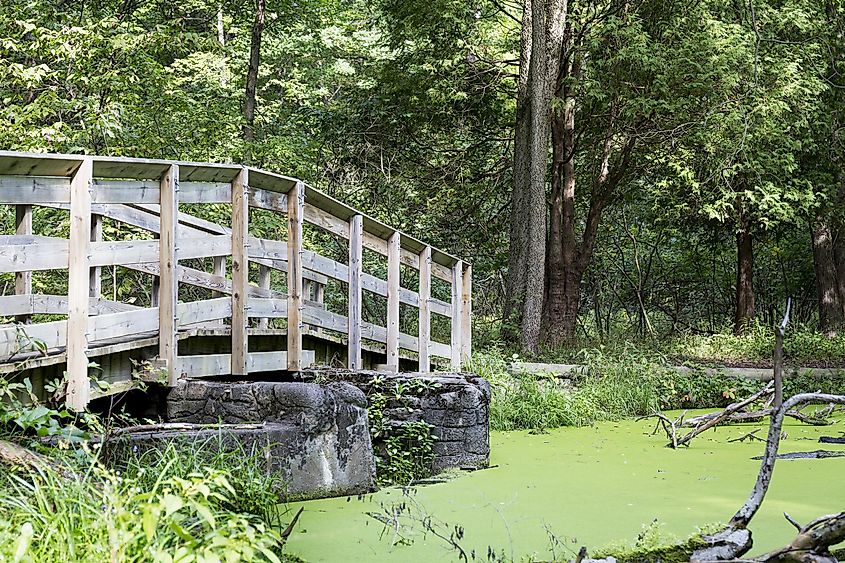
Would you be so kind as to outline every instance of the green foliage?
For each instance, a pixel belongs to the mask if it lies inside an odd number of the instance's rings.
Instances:
[[[493,391],[490,409],[491,430],[531,429],[540,431],[561,426],[585,426],[597,422],[651,414],[656,410],[707,408],[722,408],[759,390],[762,384],[756,380],[694,370],[679,372],[671,368],[664,357],[653,352],[641,351],[629,347],[624,350],[584,349],[578,355],[578,359],[585,367],[584,372],[574,380],[561,379],[551,374],[510,373],[507,360],[500,354],[475,354],[470,368],[490,381]],[[840,376],[817,377],[811,373],[786,379],[783,390],[786,395],[812,391],[841,393],[845,384]]]
[[[425,422],[406,422],[396,426],[385,436],[376,456],[377,476],[380,483],[385,484],[408,484],[431,475],[432,471],[434,437],[432,435],[432,426]]]
[[[419,379],[408,382],[388,382],[380,378],[376,378],[370,381],[368,393],[368,419],[371,438],[374,444],[377,478],[382,485],[399,484],[406,485],[416,480],[431,476],[432,470],[434,437],[432,433],[432,426],[424,421],[391,421],[385,417],[385,409],[404,410],[409,414],[415,413],[415,409],[411,404],[414,396],[419,396],[436,389],[440,385]]]
[[[193,442],[178,440],[169,442],[166,446],[146,449],[123,456],[115,462],[115,467],[124,478],[131,480],[142,490],[150,490],[156,487],[157,482],[169,479],[184,479],[208,471],[215,471],[226,475],[228,487],[231,494],[220,500],[223,508],[232,512],[254,514],[270,526],[280,527],[282,515],[278,498],[285,493],[285,483],[278,473],[265,471],[265,453],[254,446],[249,450],[239,442],[226,439],[220,435],[203,441]]]
[[[713,533],[725,527],[718,524],[711,524],[701,528],[687,539],[682,541],[664,531],[659,521],[655,520],[647,525],[643,525],[643,529],[633,544],[620,543],[606,546],[598,550],[592,555],[597,558],[612,556],[620,563],[651,563],[657,561],[664,563],[683,563],[688,562],[693,551],[706,545],[700,536]]]
[[[0,504],[4,517],[0,522],[0,559],[18,562],[61,561],[160,561],[164,562],[247,561],[280,561],[282,541],[278,533],[258,517],[228,510],[236,494],[226,473],[211,468],[182,477],[161,475],[150,487],[141,487],[139,482],[102,467],[95,459],[86,466],[48,467],[25,474],[4,472],[0,477]]]

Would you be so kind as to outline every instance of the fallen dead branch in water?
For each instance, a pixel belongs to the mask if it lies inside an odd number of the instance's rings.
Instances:
[[[768,432],[765,451],[755,484],[747,500],[734,515],[726,527],[718,533],[700,536],[677,548],[690,546],[689,561],[693,563],[704,563],[750,561],[760,563],[834,563],[838,560],[830,553],[830,548],[845,541],[845,512],[822,516],[802,526],[787,514],[783,515],[798,531],[797,536],[784,547],[750,559],[741,559],[752,547],[753,543],[748,526],[760,507],[770,484],[775,463],[779,456],[778,452],[784,419],[793,411],[810,404],[845,405],[845,395],[833,395],[817,393],[798,394],[783,402],[781,408],[774,410]],[[616,558],[593,559],[587,558],[583,550],[577,559],[583,563],[616,563]]]

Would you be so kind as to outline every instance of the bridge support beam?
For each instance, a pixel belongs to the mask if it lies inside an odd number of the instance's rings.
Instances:
[[[302,294],[303,290],[302,263],[302,251],[303,221],[305,197],[305,187],[303,183],[297,182],[288,194],[288,326],[287,330],[288,364],[288,370],[297,372],[302,370]]]
[[[16,235],[32,235],[32,206],[28,205],[15,205],[16,217]],[[32,272],[28,271],[15,273],[15,295],[28,295],[32,294]],[[29,323],[32,318],[28,315],[22,315],[15,318],[17,322]]]
[[[361,336],[362,301],[362,288],[361,281],[363,272],[362,268],[363,250],[363,216],[357,213],[349,221],[349,233],[348,288],[348,369],[362,369]]]
[[[90,399],[90,384],[88,374],[88,326],[89,306],[91,211],[91,192],[93,181],[93,161],[89,158],[84,158],[72,178],[70,186],[70,219],[68,277],[67,365],[68,380],[67,387],[67,404],[72,410],[81,411],[85,409]]]
[[[179,165],[171,165],[160,178],[160,222],[159,245],[159,269],[160,273],[158,287],[159,339],[159,358],[165,362],[168,374],[167,383],[173,387],[179,378],[177,359],[177,328],[176,307],[178,296],[178,253],[177,242]]]
[[[431,247],[427,245],[419,255],[419,328],[418,335],[419,351],[418,349],[419,365],[418,369],[422,373],[426,373],[430,372],[430,353],[431,341],[430,320],[431,316],[430,309],[431,287]]]
[[[389,371],[399,372],[399,346],[400,300],[399,296],[400,280],[400,255],[401,251],[400,240],[401,234],[397,231],[392,234],[388,240],[387,302],[387,324],[386,361]]]
[[[457,372],[461,370],[461,355],[462,333],[461,329],[462,313],[462,299],[463,293],[462,289],[463,277],[463,262],[458,259],[452,268],[451,305],[451,369]]]
[[[462,278],[460,331],[461,329],[461,350],[460,359],[463,364],[469,363],[471,359],[472,341],[472,266],[469,264],[465,264],[463,270]]]
[[[231,361],[231,375],[247,376],[248,340],[247,330],[248,326],[247,306],[248,292],[248,250],[247,246],[248,236],[248,171],[243,167],[231,184],[232,209],[232,301],[231,344],[232,348]]]

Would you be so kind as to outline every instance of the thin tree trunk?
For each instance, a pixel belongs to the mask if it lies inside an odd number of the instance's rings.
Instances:
[[[843,324],[843,310],[839,295],[839,289],[837,283],[837,273],[831,231],[826,222],[818,220],[812,229],[812,238],[813,258],[816,282],[819,318],[819,330],[832,336]]]
[[[265,19],[265,0],[257,0],[255,19],[253,24],[250,51],[249,63],[246,82],[246,94],[244,108],[244,115],[243,136],[245,141],[250,142],[254,140],[254,124],[256,101],[256,93],[260,62],[260,53],[262,36]]]
[[[747,215],[743,212],[740,218],[740,224],[736,234],[737,254],[736,301],[736,309],[734,327],[734,333],[738,335],[743,334],[749,323],[755,316],[755,298],[753,286],[753,257],[752,236],[750,230],[750,225]]]

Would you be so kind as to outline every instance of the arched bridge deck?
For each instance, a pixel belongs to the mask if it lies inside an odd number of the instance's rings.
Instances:
[[[456,370],[471,352],[471,266],[332,198],[296,179],[247,166],[90,156],[0,152],[0,204],[15,207],[14,234],[0,235],[0,275],[7,279],[0,301],[0,362],[0,374],[55,367],[68,373],[67,403],[78,410],[103,391],[91,379],[106,379],[114,390],[128,388],[139,370],[126,368],[143,360],[173,386],[178,378],[302,370],[317,359],[358,369],[378,363],[391,372],[411,363],[420,372],[430,372],[432,362],[447,363]]]

